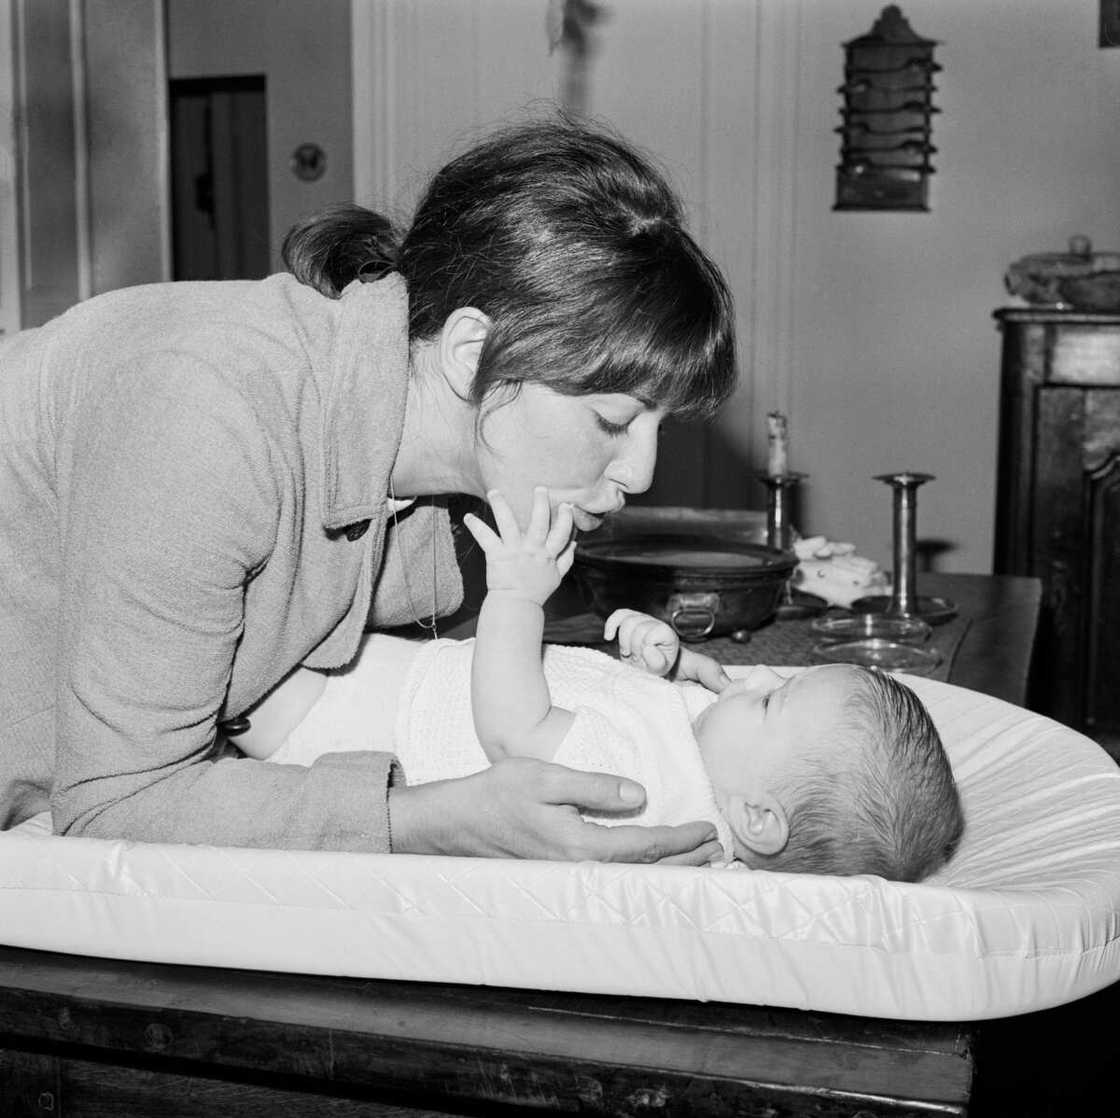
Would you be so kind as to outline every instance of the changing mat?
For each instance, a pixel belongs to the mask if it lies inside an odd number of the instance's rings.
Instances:
[[[690,868],[280,851],[145,844],[52,836],[43,816],[0,835],[0,942],[14,946],[146,961],[761,1004],[911,1020],[965,1020],[1011,1015],[1072,1001],[1120,979],[1120,770],[1094,742],[1056,723],[997,700],[940,682],[908,678],[938,723],[960,784],[969,826],[954,861],[926,883]]]

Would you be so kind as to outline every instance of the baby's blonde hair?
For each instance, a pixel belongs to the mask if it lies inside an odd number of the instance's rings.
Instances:
[[[778,791],[789,818],[789,842],[780,853],[752,857],[753,868],[840,875],[873,874],[892,880],[914,882],[922,880],[950,860],[963,832],[964,819],[958,790],[938,732],[924,704],[911,689],[889,674],[853,667],[857,683],[844,706],[845,720],[833,731],[838,739],[821,743],[829,748],[805,750],[798,781]]]

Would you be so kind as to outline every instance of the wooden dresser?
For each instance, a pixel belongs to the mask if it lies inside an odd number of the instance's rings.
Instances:
[[[1038,576],[1043,582],[1043,608],[1029,705],[1093,737],[1115,753],[1120,740],[1120,315],[1037,309],[1003,309],[994,313],[1002,332],[1002,367],[994,572]]]

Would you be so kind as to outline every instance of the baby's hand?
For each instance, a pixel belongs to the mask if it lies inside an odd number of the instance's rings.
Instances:
[[[472,513],[464,517],[464,523],[486,555],[487,588],[489,592],[508,593],[543,605],[556,589],[572,565],[575,547],[571,505],[561,503],[553,519],[547,489],[536,487],[528,527],[522,532],[509,505],[498,491],[492,490],[487,494],[498,530],[497,534]]]
[[[655,675],[664,676],[672,670],[677,661],[680,650],[679,638],[671,626],[649,615],[631,609],[621,609],[613,612],[606,621],[604,628],[604,639],[612,641],[617,633],[620,655],[622,659]]]

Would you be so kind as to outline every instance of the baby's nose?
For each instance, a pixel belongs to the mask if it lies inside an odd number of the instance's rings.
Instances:
[[[769,667],[762,665],[755,665],[743,679],[744,688],[758,694],[767,694],[783,685],[785,681],[783,677]]]

